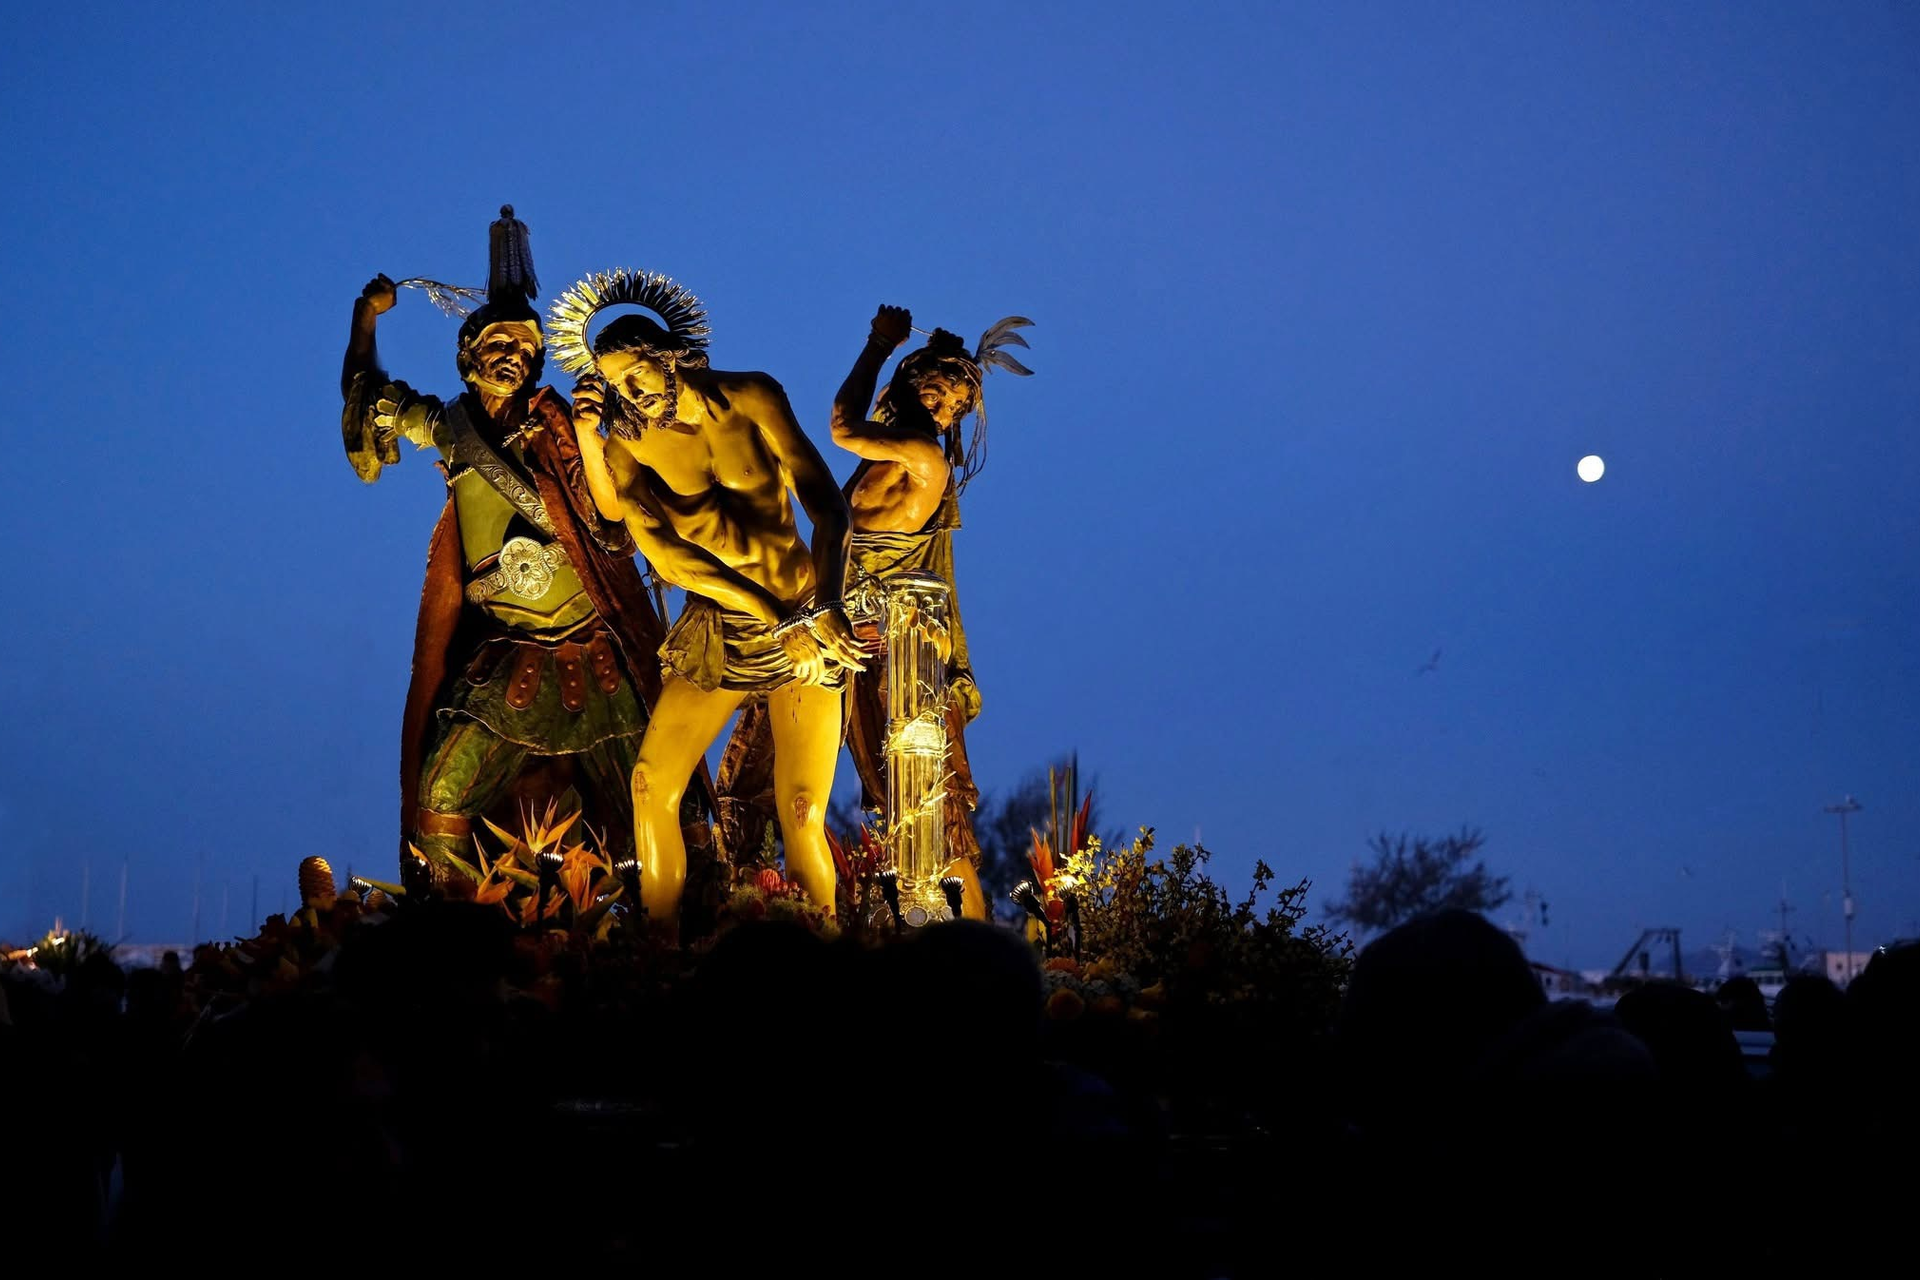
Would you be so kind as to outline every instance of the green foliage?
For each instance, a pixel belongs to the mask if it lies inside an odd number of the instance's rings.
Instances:
[[[1445,909],[1458,908],[1485,913],[1496,909],[1512,898],[1508,877],[1493,875],[1484,862],[1474,857],[1486,842],[1483,833],[1466,826],[1459,833],[1435,839],[1421,836],[1379,834],[1368,842],[1375,855],[1372,864],[1356,864],[1349,878],[1346,899],[1325,904],[1328,919],[1364,932],[1383,932],[1411,919]]]
[[[1099,808],[1091,782],[1082,788],[1076,752],[1054,764],[1034,769],[1005,794],[984,796],[974,818],[975,835],[981,850],[979,877],[993,911],[1002,918],[1017,919],[1021,913],[1008,902],[1008,893],[1018,881],[1035,878],[1028,856],[1034,832],[1038,832],[1059,858],[1073,852],[1064,831],[1083,804],[1087,804],[1086,831],[1098,830]]]
[[[33,967],[63,979],[77,973],[91,960],[99,956],[111,962],[113,947],[97,936],[82,930],[56,930],[41,937],[26,953]]]
[[[1129,848],[1107,852],[1098,846],[1069,860],[1067,878],[1080,896],[1084,954],[1135,976],[1144,984],[1164,984],[1169,1000],[1201,1000],[1232,1004],[1239,1012],[1271,1022],[1276,1018],[1305,1034],[1331,1023],[1349,967],[1352,947],[1345,937],[1322,926],[1303,927],[1309,881],[1283,889],[1263,908],[1260,901],[1273,884],[1274,872],[1264,861],[1256,862],[1251,890],[1237,902],[1205,873],[1211,854],[1202,846],[1177,845],[1164,859],[1154,857],[1152,830],[1145,828]]]
[[[1053,879],[1054,890],[1079,902],[1081,960],[1054,958],[1045,965],[1049,1053],[1093,1070],[1124,1089],[1163,1100],[1168,1124],[1190,1134],[1240,1134],[1286,1126],[1298,1098],[1324,1092],[1331,1077],[1327,1036],[1342,996],[1354,948],[1342,934],[1303,924],[1309,885],[1303,881],[1272,894],[1273,871],[1257,862],[1250,890],[1237,900],[1208,875],[1206,848],[1180,845],[1163,857],[1156,855],[1150,829],[1128,846],[1108,851],[1092,840]]]

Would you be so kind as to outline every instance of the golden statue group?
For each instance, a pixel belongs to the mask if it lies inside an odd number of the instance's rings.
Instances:
[[[981,707],[955,597],[951,540],[961,491],[980,465],[984,440],[983,375],[991,367],[1029,373],[1008,351],[1026,319],[1001,320],[971,353],[957,336],[936,329],[875,394],[885,364],[913,330],[907,310],[883,305],[831,408],[831,441],[860,459],[843,491],[772,376],[711,369],[705,314],[692,294],[664,276],[622,270],[591,275],[560,295],[542,329],[526,228],[507,206],[492,227],[485,293],[417,279],[374,278],[356,301],[342,375],[344,443],[354,470],[369,483],[398,458],[401,440],[438,451],[449,497],[430,542],[402,730],[401,877],[412,887],[442,882],[485,818],[571,792],[611,846],[631,839],[643,906],[657,922],[677,919],[690,865],[779,832],[788,875],[822,911],[834,911],[836,873],[824,823],[841,745],[850,746],[868,810],[883,812],[902,918],[912,924],[952,913],[984,916],[970,815],[977,798],[962,732]],[[390,378],[379,365],[374,329],[403,286],[420,287],[449,311],[477,303],[458,330],[456,361],[465,392],[445,403]],[[633,558],[637,551],[657,579],[685,591],[681,614],[667,627]],[[541,382],[550,333],[555,360],[577,379],[570,402]],[[740,710],[716,779],[704,754]],[[589,323],[613,307],[630,309],[589,337]],[[798,534],[794,498],[813,526],[810,545]]]

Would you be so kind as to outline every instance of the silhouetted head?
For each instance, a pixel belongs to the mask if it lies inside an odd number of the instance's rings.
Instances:
[[[128,975],[126,994],[126,1012],[130,1021],[143,1026],[163,1025],[170,1020],[174,1012],[174,993],[170,979],[157,969],[143,967],[132,970]]]
[[[840,956],[835,949],[801,924],[781,920],[738,925],[727,931],[704,958],[686,992],[693,1042],[684,1047],[694,1086],[717,1097],[767,1086],[804,1095],[807,1086],[795,1082],[795,1076],[815,1077],[840,1048],[848,1001],[843,998]]]
[[[1849,985],[1845,993],[1853,1031],[1866,1068],[1888,1079],[1911,1081],[1920,1053],[1920,943],[1909,943],[1876,951],[1866,967]],[[1920,1120],[1920,1097],[1909,1087],[1903,1090],[1909,1115]]]
[[[501,911],[469,902],[430,899],[396,913],[382,924],[360,923],[347,931],[333,970],[340,991],[369,1007],[407,1017],[409,1010],[436,1017],[496,1004],[513,958],[513,925]]]
[[[1664,1086],[1684,1095],[1698,1095],[1738,1089],[1748,1083],[1739,1045],[1714,999],[1700,990],[1661,981],[1640,986],[1624,994],[1614,1007],[1617,1018],[1652,1052]]]
[[[986,1066],[1032,1059],[1037,1051],[1043,1008],[1043,984],[1031,947],[1010,931],[978,921],[962,920],[933,925],[882,953],[889,963],[888,983],[894,1007],[942,1027],[943,1054],[958,1050]]]
[[[1768,1031],[1772,1026],[1765,999],[1758,985],[1752,978],[1742,975],[1730,979],[1719,986],[1714,993],[1715,1000],[1732,1029],[1739,1031]]]
[[[1820,974],[1801,974],[1789,979],[1775,999],[1773,1013],[1775,1040],[1769,1057],[1774,1070],[1785,1080],[1796,1083],[1802,1079],[1821,1080],[1841,1070],[1851,1048],[1846,996],[1834,982]]]
[[[1469,1074],[1485,1051],[1547,1001],[1536,977],[1515,941],[1476,913],[1456,909],[1422,917],[1395,928],[1368,945],[1357,957],[1339,1018],[1339,1038],[1353,1068],[1361,1106],[1415,1114],[1435,1104]]]

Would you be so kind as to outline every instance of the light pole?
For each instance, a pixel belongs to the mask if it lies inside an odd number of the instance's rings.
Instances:
[[[1843,911],[1846,979],[1849,985],[1853,976],[1852,926],[1854,914],[1854,901],[1851,894],[1850,885],[1847,820],[1849,814],[1860,811],[1863,807],[1850,795],[1846,795],[1841,803],[1824,807],[1824,812],[1839,814],[1843,876]]]

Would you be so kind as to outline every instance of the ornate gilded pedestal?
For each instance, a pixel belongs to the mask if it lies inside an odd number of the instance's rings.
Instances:
[[[938,577],[910,573],[879,583],[869,578],[859,586],[866,612],[881,619],[886,647],[888,727],[886,750],[888,784],[886,826],[897,886],[900,922],[913,928],[953,916],[941,880],[949,861],[945,846],[944,801],[948,778],[946,725],[949,585]],[[892,907],[876,903],[876,925],[892,926]]]

